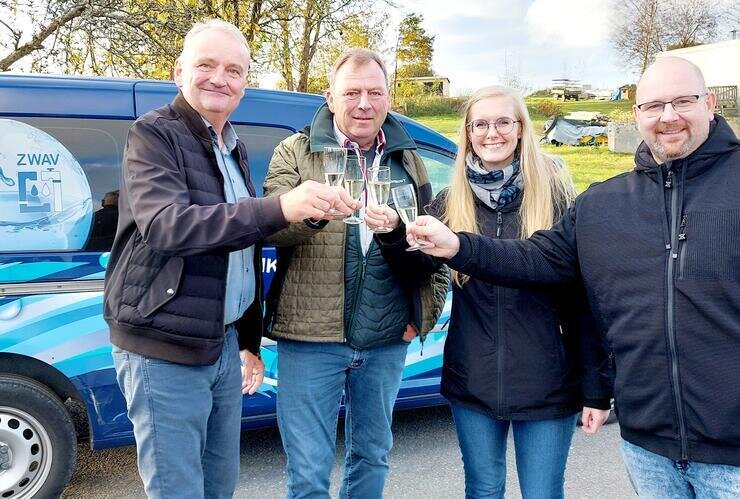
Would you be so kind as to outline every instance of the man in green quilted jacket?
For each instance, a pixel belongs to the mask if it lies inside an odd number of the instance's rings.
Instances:
[[[385,260],[385,251],[405,238],[403,225],[391,233],[375,236],[365,224],[345,224],[342,220],[316,221],[308,219],[281,230],[268,240],[277,247],[279,265],[267,302],[269,321],[267,335],[278,342],[279,382],[277,401],[278,423],[287,457],[288,497],[329,497],[330,475],[335,460],[337,419],[343,394],[346,408],[346,455],[340,497],[381,498],[388,469],[388,454],[392,446],[391,424],[393,407],[400,385],[408,344],[416,335],[424,336],[433,326],[443,306],[448,284],[446,267],[431,275],[414,272],[413,265],[399,265],[396,259]],[[348,147],[348,155],[362,155],[368,166],[389,165],[394,186],[404,182],[415,186],[419,208],[431,202],[432,192],[427,174],[414,142],[400,122],[388,113],[390,105],[386,69],[379,55],[367,49],[353,48],[338,57],[331,72],[325,104],[317,112],[309,127],[285,139],[275,150],[264,185],[266,196],[277,196],[309,180],[324,181],[323,158],[325,147]]]

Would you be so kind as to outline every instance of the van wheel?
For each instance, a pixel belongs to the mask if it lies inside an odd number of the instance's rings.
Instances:
[[[71,476],[76,460],[76,434],[69,414],[58,396],[44,385],[27,377],[0,373],[0,441],[0,498],[55,498],[60,496]]]

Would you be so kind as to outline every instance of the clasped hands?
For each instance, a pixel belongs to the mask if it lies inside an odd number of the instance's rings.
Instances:
[[[306,219],[321,220],[333,220],[337,218],[329,212],[333,209],[347,216],[362,206],[360,201],[352,199],[344,188],[339,186],[331,186],[311,180],[307,180],[288,192],[280,195],[280,205],[285,219],[290,222],[299,222]],[[424,253],[443,258],[450,258],[457,254],[459,247],[459,240],[456,234],[435,218],[430,216],[419,216],[414,223],[406,225],[407,239],[411,242],[416,238],[432,244],[423,249]],[[371,230],[383,226],[395,229],[401,223],[398,214],[391,208],[386,205],[367,205],[364,219]]]
[[[351,215],[353,211],[361,207],[361,202],[352,199],[344,188],[339,186],[330,186],[312,180],[308,180],[280,196],[280,205],[285,219],[290,222],[298,222],[306,219],[319,220],[333,220],[337,218],[329,212],[333,209],[347,216]]]

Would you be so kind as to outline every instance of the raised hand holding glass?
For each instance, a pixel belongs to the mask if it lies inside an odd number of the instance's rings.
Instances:
[[[389,196],[391,181],[390,172],[390,168],[386,166],[381,166],[372,168],[367,171],[367,182],[370,195],[370,201],[377,206],[385,207]],[[391,227],[381,226],[373,229],[373,232],[380,233],[387,233],[392,231]]]
[[[404,184],[391,190],[392,195],[396,210],[400,217],[406,225],[413,223],[417,216],[417,204],[414,185],[410,184]],[[407,248],[406,251],[414,251],[430,245],[427,243],[414,239],[414,243]]]

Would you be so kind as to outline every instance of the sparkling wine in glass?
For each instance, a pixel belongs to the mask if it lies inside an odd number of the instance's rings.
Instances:
[[[344,176],[344,186],[352,199],[356,201],[360,199],[365,189],[365,157],[354,155],[348,155],[346,162],[346,166]],[[356,210],[352,215],[343,219],[346,224],[357,224],[362,223],[362,219],[358,215]]]
[[[412,184],[404,184],[391,190],[392,197],[395,205],[395,208],[399,215],[406,225],[413,223],[417,216],[417,204],[416,200],[415,189]],[[413,244],[407,248],[406,251],[414,251],[429,246],[429,244],[415,239]]]
[[[324,174],[327,186],[341,186],[344,178],[347,159],[347,149],[338,147],[325,147],[323,159]],[[341,212],[332,208],[326,213],[333,216],[343,216],[345,215]]]
[[[378,206],[385,207],[387,202],[390,191],[391,180],[390,173],[390,167],[384,166],[372,168],[367,171],[367,184],[370,195],[369,198],[372,203]],[[390,227],[381,226],[372,230],[377,233],[385,233],[393,231]]]

